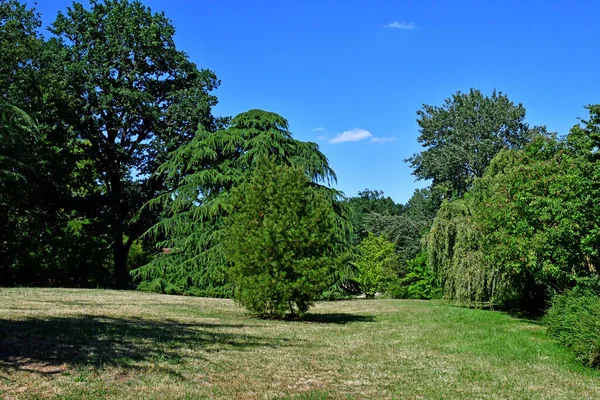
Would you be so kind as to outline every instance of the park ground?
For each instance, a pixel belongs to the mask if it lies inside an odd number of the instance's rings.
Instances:
[[[317,303],[304,321],[274,321],[251,318],[231,300],[184,297],[125,291],[15,288],[0,290],[0,399],[66,399],[263,399],[600,399],[600,371],[580,366],[571,354],[548,337],[541,323],[498,312],[455,307],[440,301],[362,300]]]

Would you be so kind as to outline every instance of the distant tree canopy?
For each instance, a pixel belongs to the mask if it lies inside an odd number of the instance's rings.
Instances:
[[[537,132],[543,132],[545,128],[530,128],[525,121],[525,109],[521,104],[516,105],[500,92],[494,91],[491,96],[485,96],[480,91],[472,89],[467,93],[458,92],[445,100],[442,106],[423,105],[422,110],[417,111],[420,130],[418,141],[425,149],[406,160],[413,169],[413,174],[419,179],[432,181],[432,187],[447,199],[462,197],[471,186],[476,177],[481,177],[493,157],[502,149],[518,149],[530,141],[533,134]]]
[[[389,241],[382,235],[377,236],[369,232],[369,235],[359,243],[356,250],[357,254],[354,263],[357,270],[356,279],[367,298],[373,298],[377,292],[383,292],[387,287],[388,283],[397,278],[399,264],[395,249],[395,245]]]
[[[226,274],[228,259],[221,246],[224,234],[223,219],[231,210],[231,189],[247,180],[253,170],[267,157],[275,164],[302,169],[315,185],[334,180],[335,175],[326,158],[315,143],[299,141],[293,138],[286,120],[277,114],[260,110],[250,110],[233,118],[229,127],[211,133],[201,127],[192,141],[172,152],[168,159],[158,170],[172,190],[156,198],[151,204],[168,211],[149,233],[162,240],[161,246],[173,249],[170,254],[157,258],[153,263],[134,271],[135,278],[145,280],[143,288],[178,293],[194,292],[215,296],[231,296],[232,288]],[[338,191],[329,190],[331,204],[341,217],[343,206],[337,202]]]
[[[421,238],[432,222],[440,202],[439,197],[432,195],[431,189],[417,189],[405,205],[396,203],[389,197],[384,197],[383,191],[366,189],[358,193],[358,196],[349,198],[346,202],[351,211],[350,218],[354,228],[353,243],[357,244],[371,233],[377,235],[382,235],[395,244],[401,264],[415,257],[422,250]]]

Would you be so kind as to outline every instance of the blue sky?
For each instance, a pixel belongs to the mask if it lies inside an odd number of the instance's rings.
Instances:
[[[155,11],[164,11],[177,28],[176,43],[199,67],[214,70],[223,83],[217,92],[220,103],[214,112],[218,115],[233,115],[255,107],[276,112],[289,120],[292,131],[298,139],[318,142],[338,176],[338,188],[350,196],[365,188],[382,190],[398,202],[406,202],[415,188],[426,185],[415,181],[403,159],[419,151],[416,112],[424,104],[439,104],[457,90],[467,91],[472,87],[490,93],[495,88],[508,94],[514,102],[523,102],[528,112],[528,121],[533,125],[546,124],[550,130],[563,134],[585,114],[584,104],[600,103],[599,50],[597,35],[600,8],[593,1],[341,1],[244,1],[142,0]],[[72,2],[65,0],[38,0],[37,9],[42,12],[44,22],[49,23]]]

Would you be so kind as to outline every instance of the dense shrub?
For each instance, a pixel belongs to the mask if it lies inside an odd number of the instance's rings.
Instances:
[[[565,346],[571,348],[579,359],[586,365],[596,367],[600,366],[600,296],[592,291],[585,289],[575,289],[561,295],[556,296],[544,320],[549,329],[549,333]]]
[[[415,299],[430,299],[439,295],[441,291],[433,273],[427,262],[427,255],[423,253],[419,253],[414,259],[410,260],[406,263],[406,273],[404,277],[400,279],[400,284],[406,287],[406,298]]]

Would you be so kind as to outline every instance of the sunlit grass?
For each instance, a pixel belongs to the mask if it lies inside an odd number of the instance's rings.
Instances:
[[[38,289],[0,289],[0,398],[68,398],[72,399],[265,398],[285,399],[370,398],[428,399],[600,399],[600,372],[580,366],[571,354],[549,339],[541,325],[497,312],[452,307],[441,302],[386,300],[358,300],[318,304],[305,321],[286,322],[252,319],[229,300],[167,296],[148,293],[92,290]]]

